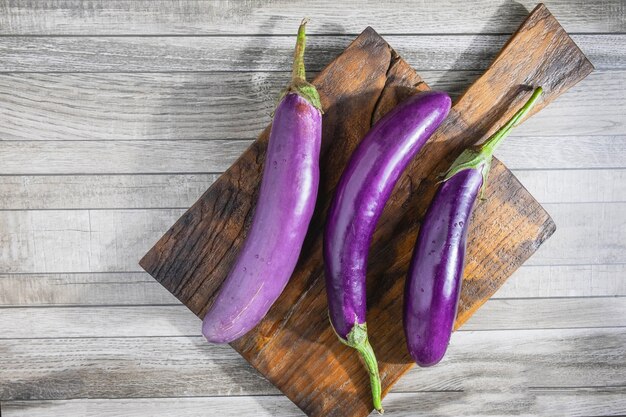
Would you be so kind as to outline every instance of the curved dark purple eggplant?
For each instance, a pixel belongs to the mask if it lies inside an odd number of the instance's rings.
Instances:
[[[419,366],[430,366],[436,364],[442,359],[447,349],[455,321],[461,290],[468,229],[475,202],[487,179],[494,150],[530,110],[540,97],[542,90],[539,86],[523,107],[499,130],[476,149],[468,149],[461,154],[452,165],[435,195],[422,221],[405,286],[403,321],[409,353]]]
[[[320,98],[314,86],[306,82],[303,57],[305,46],[305,20],[299,28],[293,67],[292,79],[274,113],[258,199],[252,223],[243,246],[216,299],[204,318],[202,332],[208,341],[214,343],[228,343],[243,335],[259,323],[282,292],[295,268],[316,202],[319,180],[319,157],[321,141],[321,124],[322,120]]]
[[[341,177],[329,209],[324,238],[324,251],[326,286],[331,324],[342,342],[356,349],[362,356],[369,369],[374,407],[381,412],[381,388],[377,362],[367,336],[366,315],[366,269],[369,248],[376,224],[391,193],[402,172],[445,118],[450,108],[451,100],[446,93],[431,91],[414,95],[397,106],[373,126],[354,152]]]

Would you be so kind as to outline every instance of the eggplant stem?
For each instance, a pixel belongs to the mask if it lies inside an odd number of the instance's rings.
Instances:
[[[481,171],[483,178],[483,183],[481,187],[481,198],[482,198],[494,151],[498,147],[502,140],[508,136],[513,128],[519,124],[537,102],[543,91],[542,87],[537,87],[533,92],[531,96],[521,108],[499,129],[477,148],[469,148],[462,152],[449,169],[443,181],[447,180],[459,172],[466,169],[476,169]]]
[[[505,138],[509,135],[513,128],[520,124],[523,117],[526,116],[536,103],[544,90],[540,87],[537,87],[531,96],[521,108],[515,113],[511,119],[483,143],[479,148],[481,153],[485,153],[486,156],[492,156],[495,150],[503,140]]]
[[[359,352],[365,363],[369,374],[372,396],[373,406],[379,414],[383,414],[384,410],[382,406],[381,395],[382,390],[378,366],[376,357],[372,347],[367,338],[364,343],[365,344],[352,346],[355,349]]]
[[[294,53],[293,65],[292,72],[292,82],[298,80],[306,81],[306,75],[304,63],[304,55],[306,44],[306,24],[308,23],[308,19],[304,18],[301,23],[298,30],[296,46]]]
[[[298,28],[297,40],[294,54],[292,70],[292,78],[287,88],[283,90],[280,96],[281,101],[288,93],[293,93],[297,94],[306,100],[312,105],[323,113],[321,104],[321,100],[318,92],[314,85],[306,81],[306,74],[304,62],[304,56],[306,45],[306,26],[308,19],[304,18]]]
[[[371,389],[373,406],[380,415],[384,413],[381,399],[382,393],[381,382],[377,360],[373,349],[368,339],[367,332],[367,327],[366,323],[356,323],[352,328],[345,339],[336,332],[331,320],[331,326],[342,343],[356,350],[361,356],[365,364],[369,374]]]

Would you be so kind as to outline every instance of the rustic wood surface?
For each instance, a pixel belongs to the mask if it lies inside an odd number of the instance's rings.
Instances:
[[[236,36],[226,44],[221,36],[158,36],[88,37],[80,36],[30,37],[12,36],[4,39],[0,52],[3,58],[0,62],[0,71],[39,72],[89,72],[212,71],[280,71],[291,66],[293,47],[293,38],[288,36],[269,37],[247,36]],[[485,34],[479,37],[456,35],[425,35],[421,36],[385,35],[385,39],[392,45],[398,45],[397,52],[418,71],[443,69],[460,70],[485,70],[491,61],[490,57],[497,53],[509,36]],[[626,51],[626,34],[608,34],[607,44],[597,44],[595,34],[571,35],[575,42],[582,47],[597,68],[603,70],[623,68]],[[320,71],[354,39],[354,35],[310,37],[307,70]]]
[[[0,88],[7,90],[20,89],[21,95],[9,95],[0,104],[4,119],[0,132],[4,139],[27,141],[122,141],[127,140],[175,141],[204,140],[209,147],[202,152],[213,153],[222,146],[218,141],[224,138],[246,140],[257,136],[265,127],[276,100],[275,91],[280,91],[285,81],[285,74],[265,71],[253,73],[179,73],[121,74],[117,73],[97,74],[70,74],[66,75],[33,73],[23,74],[0,74]],[[532,124],[525,124],[513,132],[513,137],[537,136],[553,138],[562,134],[565,128],[574,129],[578,135],[620,135],[624,128],[624,121],[618,117],[626,113],[626,98],[614,85],[616,79],[626,80],[626,71],[618,70],[613,71],[599,70],[581,86],[575,87],[559,100],[559,106],[550,106],[535,117]],[[455,98],[484,71],[451,70],[447,71],[418,71],[431,87],[448,91]],[[215,163],[209,166],[197,156],[189,161],[189,170],[216,170]],[[240,155],[247,143],[243,143],[227,156],[229,165]],[[67,129],[67,115],[72,115],[72,130]],[[581,101],[597,104],[587,107],[580,106]],[[24,112],[27,108],[30,119],[25,123]],[[178,145],[182,149],[189,146],[189,141]],[[102,107],[111,108],[104,115],[100,111]],[[525,158],[521,157],[516,162],[523,163]],[[175,169],[184,169],[184,165],[178,165]],[[37,156],[30,151],[28,158]],[[47,100],[37,99],[45,95]]]
[[[327,321],[327,307],[324,296],[321,248],[324,214],[339,176],[354,149],[371,124],[409,94],[426,89],[425,83],[372,29],[366,29],[344,52],[324,69],[313,82],[319,89],[325,112],[321,162],[322,174],[317,210],[298,265],[285,291],[263,321],[252,331],[232,344],[247,360],[310,416],[367,416],[371,410],[368,376],[356,355],[337,341]],[[497,57],[493,65],[458,99],[446,121],[400,180],[379,222],[370,255],[368,304],[370,337],[378,353],[384,393],[413,365],[406,352],[401,325],[402,287],[418,224],[436,187],[437,177],[465,147],[489,135],[520,106],[520,92],[529,85],[543,85],[545,92],[537,111],[589,74],[594,69],[544,6],[539,6],[530,16]],[[236,257],[251,220],[267,141],[267,130],[211,187],[176,223],[139,263],[200,318],[204,315]],[[486,199],[477,209],[468,241],[468,262],[456,326],[463,324],[541,244],[555,229],[554,223],[527,192],[501,164],[495,163],[486,192]]]
[[[484,69],[535,3],[530,1],[476,1],[471,8],[458,1],[419,2],[395,0],[388,9],[382,2],[222,1],[75,0],[23,1],[0,1],[0,239],[0,408],[3,416],[177,416],[214,415],[300,416],[304,415],[227,346],[213,351],[199,336],[199,321],[136,264],[137,260],[245,149],[269,120],[276,93],[287,80],[294,31],[302,15],[311,17],[308,61],[312,76],[368,25],[373,26],[413,65],[432,88],[445,89],[457,97]],[[626,316],[626,156],[626,105],[622,87],[626,82],[626,11],[622,0],[550,0],[546,4],[595,65],[598,70],[516,130],[497,155],[559,224],[557,232],[491,299],[452,339],[451,355],[435,370],[412,369],[384,400],[388,416],[508,415],[601,416],[626,414],[624,326],[618,319]],[[112,316],[111,325],[103,325],[102,315]]]
[[[0,34],[15,35],[123,35],[131,34],[152,35],[197,35],[252,34],[293,35],[292,19],[294,15],[306,14],[319,23],[306,30],[312,34],[358,34],[371,23],[371,15],[376,14],[377,26],[382,34],[395,33],[427,34],[438,33],[493,33],[512,32],[536,4],[533,0],[523,0],[513,3],[494,4],[491,0],[475,0],[470,8],[461,7],[453,0],[421,3],[418,13],[424,17],[418,26],[410,13],[398,13],[379,2],[336,2],[332,0],[320,0],[311,5],[285,0],[264,1],[258,3],[242,4],[238,1],[214,1],[190,0],[179,2],[143,0],[110,0],[105,2],[78,0],[65,1],[9,0],[1,5]],[[554,0],[547,3],[568,31],[580,33],[621,32],[625,27],[622,2],[618,0],[605,0],[591,4],[584,0]],[[393,0],[398,10],[410,10],[414,5],[411,0]]]

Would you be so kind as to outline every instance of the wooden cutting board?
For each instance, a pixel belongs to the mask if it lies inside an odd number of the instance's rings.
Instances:
[[[231,345],[309,416],[364,417],[372,411],[368,376],[356,353],[339,342],[329,326],[322,263],[322,232],[328,203],[349,156],[374,122],[410,94],[428,89],[426,84],[373,29],[368,28],[313,80],[321,95],[324,111],[320,185],[316,211],[297,267],[285,291],[262,322],[255,329]],[[413,365],[406,350],[401,321],[403,283],[420,222],[436,188],[437,178],[465,147],[482,139],[499,127],[529,96],[520,92],[540,84],[546,92],[533,111],[538,111],[594,70],[590,63],[543,4],[539,5],[510,39],[488,70],[457,100],[449,116],[401,178],[381,218],[371,248],[368,275],[368,324],[371,342],[378,356],[384,393]],[[235,259],[252,218],[269,132],[269,126],[233,165],[203,195],[140,261],[141,266],[199,317],[203,317]],[[456,326],[461,326],[556,229],[552,219],[502,163],[494,161],[484,199],[477,206],[469,233],[467,263]]]

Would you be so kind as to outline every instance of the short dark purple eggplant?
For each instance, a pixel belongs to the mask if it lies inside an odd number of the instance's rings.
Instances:
[[[406,167],[445,118],[452,102],[446,93],[432,91],[414,95],[397,106],[373,126],[354,152],[341,177],[329,209],[324,238],[324,253],[326,285],[331,323],[341,342],[356,349],[362,356],[369,370],[374,407],[381,413],[381,387],[377,361],[367,336],[366,315],[366,269],[369,248],[376,224],[398,179]]]
[[[208,341],[214,343],[227,343],[239,338],[259,323],[282,292],[295,268],[314,209],[319,183],[319,157],[321,142],[321,127],[322,119],[320,99],[314,86],[306,82],[303,56],[305,47],[305,20],[298,30],[298,37],[294,58],[292,79],[275,111],[270,134],[258,199],[252,223],[243,246],[216,299],[204,318],[202,332]]]
[[[486,182],[494,151],[501,142],[530,110],[540,97],[542,90],[539,86],[523,107],[499,130],[476,149],[467,149],[453,163],[436,193],[426,213],[420,228],[405,287],[403,321],[409,353],[419,366],[430,366],[436,364],[443,358],[448,346],[456,317],[463,275],[467,235],[472,213],[478,196]]]

